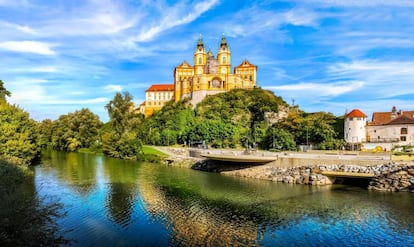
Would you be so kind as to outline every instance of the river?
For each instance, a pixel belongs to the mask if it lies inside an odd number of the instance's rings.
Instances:
[[[272,182],[223,176],[219,174],[196,171],[189,169],[119,160],[88,154],[53,152],[44,152],[40,165],[34,167],[36,189],[39,196],[47,200],[62,203],[64,216],[58,219],[57,226],[65,238],[69,239],[72,246],[234,246],[414,246],[414,193],[379,193],[347,185],[340,185],[317,187],[281,184]]]

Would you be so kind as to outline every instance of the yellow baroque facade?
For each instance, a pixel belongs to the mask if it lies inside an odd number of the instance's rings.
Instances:
[[[231,53],[225,37],[223,35],[216,58],[211,51],[206,52],[202,38],[199,38],[194,55],[194,66],[185,61],[175,68],[174,73],[174,100],[178,101],[188,97],[194,106],[201,101],[208,95],[216,94],[238,88],[249,89],[256,86],[256,82],[257,66],[253,65],[249,61],[245,60],[239,65],[235,67],[233,73],[231,70]]]

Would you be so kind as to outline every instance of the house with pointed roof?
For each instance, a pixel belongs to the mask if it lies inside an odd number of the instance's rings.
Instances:
[[[394,106],[390,112],[373,112],[371,121],[367,121],[364,113],[357,109],[354,110],[345,116],[344,131],[345,136],[344,137],[345,141],[350,144],[359,144],[363,147],[370,149],[374,147],[380,147],[384,150],[390,150],[394,144],[405,145],[414,145],[414,111],[405,111],[399,110]]]
[[[174,85],[172,84],[152,84],[146,91],[145,98],[146,100],[140,105],[139,110],[140,112],[144,114],[145,117],[149,117],[151,115],[156,111],[160,110],[167,102],[173,100],[174,96]]]
[[[397,143],[401,145],[406,145],[414,143],[414,111],[403,111],[401,110],[397,111],[395,105],[390,112],[374,112],[372,117],[372,121],[367,123],[367,141],[371,142],[390,143]]]

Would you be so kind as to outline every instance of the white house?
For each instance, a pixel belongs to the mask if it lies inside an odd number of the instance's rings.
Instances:
[[[401,110],[397,111],[395,105],[390,112],[373,112],[372,119],[369,123],[365,114],[359,110],[355,109],[345,116],[344,129],[344,139],[349,144],[361,144],[362,149],[374,149],[391,150],[392,146],[396,144],[401,145],[414,145],[414,111],[403,111]]]
[[[362,143],[366,138],[366,129],[367,117],[364,113],[357,109],[354,109],[349,113],[345,116],[344,123],[344,138],[347,143],[354,143],[352,144]]]

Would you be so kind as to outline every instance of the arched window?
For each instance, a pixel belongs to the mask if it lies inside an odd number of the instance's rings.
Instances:
[[[225,64],[226,62],[226,56],[223,56],[222,59],[222,63]]]
[[[198,64],[202,64],[202,58],[201,55],[198,59]]]

